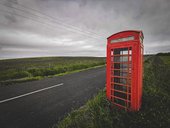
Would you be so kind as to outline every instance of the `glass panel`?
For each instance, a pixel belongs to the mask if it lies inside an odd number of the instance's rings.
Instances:
[[[129,54],[132,55],[132,48],[130,46],[129,50]]]
[[[119,97],[125,99],[127,99],[127,94],[115,91],[114,92],[114,96]]]
[[[111,91],[111,95],[113,96],[114,95],[114,91],[112,89]]]
[[[114,62],[128,62],[128,56],[115,56],[114,58]]]
[[[115,56],[114,58],[114,62],[120,62],[120,56]]]
[[[114,76],[127,76],[128,74],[128,72],[117,70],[114,71]]]
[[[121,48],[120,51],[121,49],[120,54],[123,55],[128,54],[128,48]]]
[[[119,90],[125,92],[127,92],[127,87],[126,86],[122,86],[120,85],[114,84],[114,89]]]
[[[115,63],[114,66],[115,69],[128,70],[128,64],[124,63],[125,64],[119,63]],[[130,68],[130,65],[129,66]]]
[[[128,73],[126,72],[120,72],[120,76],[127,77],[128,75]]]
[[[140,43],[143,43],[143,39],[144,38],[140,37]]]
[[[115,69],[118,69],[126,71],[128,70],[128,63],[124,64],[120,63],[115,63],[114,66]],[[131,64],[129,64],[129,70],[131,70]],[[112,67],[113,67],[113,66],[112,65]]]
[[[130,101],[131,99],[131,95],[128,95],[127,99]]]
[[[115,50],[111,49],[111,55],[114,55],[114,52],[113,51]]]
[[[127,85],[130,86],[131,86],[131,79],[129,79],[131,78],[127,79]]]
[[[115,69],[120,69],[120,64],[119,63],[115,63],[114,66]]]
[[[114,72],[114,76],[120,76],[120,71],[119,70],[115,70]]]
[[[122,84],[125,84],[126,86],[127,82],[127,79],[123,78],[113,78],[114,80],[114,82]]]
[[[131,103],[129,102],[128,101],[127,107],[130,108],[131,107]]]
[[[120,62],[128,62],[128,56],[123,56],[120,58]]]
[[[113,62],[113,57],[111,57],[111,62]]]
[[[132,61],[132,56],[129,56],[129,61]]]
[[[131,87],[128,87],[128,93],[131,93]]]
[[[120,54],[121,55],[128,54],[128,48],[117,48],[119,49],[114,49],[114,55],[119,55]]]
[[[115,98],[114,97],[114,102],[123,106],[126,106],[126,102],[122,100]]]

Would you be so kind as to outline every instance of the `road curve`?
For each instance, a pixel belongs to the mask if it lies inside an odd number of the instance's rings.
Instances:
[[[94,96],[98,91],[100,89],[104,88],[105,82],[105,69],[103,66],[102,68],[98,68],[84,71],[80,72],[52,78],[48,78],[38,81],[29,82],[0,87],[0,127],[3,128],[46,128],[50,127],[59,120],[65,115],[73,109],[75,109],[83,105],[86,101]]]

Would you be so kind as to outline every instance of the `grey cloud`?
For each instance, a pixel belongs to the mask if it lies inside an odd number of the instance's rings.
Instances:
[[[16,18],[12,15],[4,15],[6,19],[8,19],[9,22],[17,22]]]
[[[13,7],[13,4],[17,4],[17,0],[12,1],[14,0],[9,0],[5,1],[1,1],[0,3],[1,9],[4,9],[0,11],[4,12],[8,10],[9,9],[5,9],[5,7],[8,8],[6,7],[10,8]],[[16,12],[15,14],[15,10],[12,10],[11,13],[5,14],[3,14],[4,18],[6,19],[8,23],[13,23],[17,22],[17,18],[15,16]]]
[[[4,0],[6,1],[2,1],[6,6],[10,6],[10,7],[14,5],[14,4],[18,4],[18,0]]]
[[[1,57],[6,56],[13,57],[15,52],[16,56],[23,52],[22,56],[30,56],[63,55],[105,56],[106,42],[106,38],[112,34],[123,30],[132,29],[136,29],[143,30],[145,38],[144,41],[145,51],[149,51],[153,53],[169,51],[170,29],[170,2],[167,0],[107,0],[104,1],[100,0],[35,0],[37,1],[29,0],[30,1],[24,0],[9,0],[5,2],[6,6],[5,6],[1,5],[1,9],[12,12],[11,13],[5,12],[0,12],[0,34],[0,45],[1,49],[0,51]],[[15,8],[9,8],[7,6],[14,7]],[[18,47],[18,52],[15,51]],[[26,50],[24,53],[22,49]],[[32,48],[32,53],[30,52]]]

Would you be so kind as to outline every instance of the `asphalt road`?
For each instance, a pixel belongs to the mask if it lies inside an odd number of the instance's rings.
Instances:
[[[79,108],[80,106],[84,105],[86,101],[94,96],[100,89],[104,88],[105,84],[105,67],[88,70],[82,72],[70,74],[63,76],[56,77],[52,78],[48,78],[43,80],[23,83],[13,85],[5,86],[0,87],[0,128],[46,128],[50,127],[55,123],[63,118],[64,114],[65,115],[73,109]]]

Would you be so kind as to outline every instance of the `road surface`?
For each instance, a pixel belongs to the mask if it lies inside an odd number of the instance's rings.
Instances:
[[[38,81],[29,82],[0,87],[0,128],[46,128],[50,127],[55,123],[63,118],[64,114],[65,115],[73,109],[79,108],[80,106],[84,105],[86,101],[94,96],[100,89],[104,88],[105,84],[105,69],[103,66],[102,68],[98,68],[85,71],[52,78],[48,78]]]

